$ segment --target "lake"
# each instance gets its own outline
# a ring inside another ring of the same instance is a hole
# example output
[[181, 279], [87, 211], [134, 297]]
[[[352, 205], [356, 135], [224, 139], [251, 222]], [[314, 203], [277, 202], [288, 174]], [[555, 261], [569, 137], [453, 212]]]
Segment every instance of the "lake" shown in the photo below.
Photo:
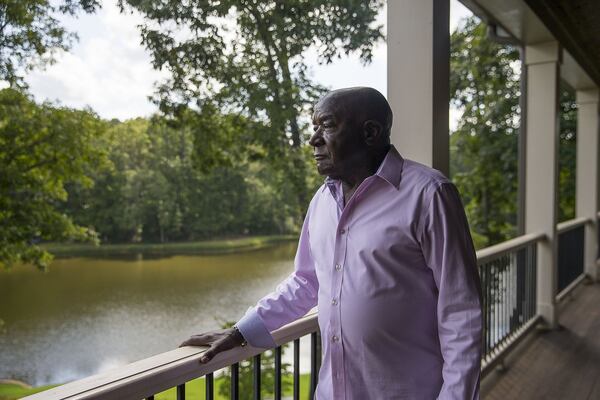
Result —
[[[8, 271], [0, 271], [0, 319], [4, 322], [0, 329], [0, 378], [19, 379], [34, 385], [61, 383], [91, 375], [172, 349], [192, 334], [218, 328], [226, 321], [237, 321], [254, 302], [270, 291], [292, 271], [296, 243], [290, 242], [260, 250], [226, 255], [206, 256], [175, 256], [156, 258], [140, 255], [127, 259], [95, 258], [57, 258], [45, 274], [27, 266], [16, 267]], [[302, 364], [306, 371], [309, 348], [303, 343]]]

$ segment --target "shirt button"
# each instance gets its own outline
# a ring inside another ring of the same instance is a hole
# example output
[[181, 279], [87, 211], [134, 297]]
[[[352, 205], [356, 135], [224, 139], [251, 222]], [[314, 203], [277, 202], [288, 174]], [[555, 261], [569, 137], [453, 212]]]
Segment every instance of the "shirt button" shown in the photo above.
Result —
[[336, 335], [335, 334], [332, 338], [333, 343], [334, 342], [338, 342], [339, 341], [339, 337]]
[[333, 298], [331, 304], [332, 302], [332, 306], [333, 304], [334, 306], [338, 304], [338, 300], [335, 298]]
[[340, 229], [340, 234], [343, 234], [347, 231], [343, 228]]
[[336, 270], [339, 271], [343, 268], [342, 267], [340, 264], [336, 264], [335, 267]]

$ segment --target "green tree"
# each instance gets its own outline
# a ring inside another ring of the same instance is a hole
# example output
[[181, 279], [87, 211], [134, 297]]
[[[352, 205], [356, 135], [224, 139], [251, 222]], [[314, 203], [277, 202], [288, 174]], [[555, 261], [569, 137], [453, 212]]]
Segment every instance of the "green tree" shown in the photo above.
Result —
[[[252, 130], [261, 130], [244, 117], [187, 110], [179, 120], [158, 116], [149, 120], [140, 118], [123, 122], [113, 122], [97, 145], [108, 153], [111, 161], [103, 168], [92, 171], [91, 177], [97, 184], [90, 188], [74, 182], [67, 187], [69, 195], [61, 209], [78, 223], [95, 228], [103, 242], [158, 242], [181, 241], [239, 235], [286, 233], [295, 231], [297, 215], [295, 203], [289, 201], [295, 194], [293, 185], [287, 179], [284, 171], [273, 168], [264, 158], [265, 151], [259, 144], [253, 144]], [[206, 159], [196, 165], [198, 138], [205, 138], [209, 144], [206, 156], [216, 159], [214, 166], [205, 169]], [[311, 189], [316, 188], [319, 180], [314, 173], [306, 177]], [[209, 147], [217, 143], [227, 143], [233, 137], [248, 137], [224, 146]]]
[[559, 135], [559, 196], [559, 216], [558, 217], [560, 222], [575, 218], [576, 182], [576, 148], [577, 114], [577, 106], [574, 91], [564, 83], [561, 83], [560, 87], [559, 122], [560, 126]]
[[320, 62], [328, 63], [342, 54], [358, 52], [364, 62], [371, 61], [373, 45], [383, 37], [382, 25], [374, 26], [375, 17], [385, 1], [373, 0], [361, 2], [346, 0], [327, 1], [317, 0], [258, 1], [252, 0], [201, 0], [182, 2], [174, 0], [161, 1], [119, 0], [123, 10], [131, 8], [141, 12], [147, 22], [141, 26], [142, 42], [151, 52], [155, 69], [167, 69], [172, 76], [158, 87], [158, 101], [167, 109], [174, 105], [216, 103], [218, 109], [242, 114], [254, 119], [266, 120], [272, 129], [264, 131], [264, 143], [288, 144], [290, 140], [296, 148], [302, 143], [299, 115], [311, 105], [323, 89], [308, 78], [303, 56], [309, 48], [316, 48]]
[[95, 145], [105, 130], [105, 124], [91, 111], [78, 111], [46, 103], [38, 105], [26, 95], [12, 89], [0, 90], [0, 265], [9, 266], [16, 262], [32, 263], [41, 268], [46, 267], [52, 256], [36, 244], [40, 241], [95, 240], [94, 232], [78, 225], [58, 209], [58, 205], [68, 197], [64, 186], [69, 182], [77, 182], [84, 186], [91, 186], [93, 182], [89, 177], [90, 171], [100, 167], [105, 161], [105, 154]]
[[[304, 59], [308, 49], [315, 49], [320, 63], [328, 63], [344, 54], [357, 53], [365, 64], [371, 60], [373, 47], [383, 36], [383, 27], [375, 23], [377, 13], [385, 2], [381, 0], [358, 1], [348, 0], [296, 0], [274, 1], [239, 0], [198, 0], [189, 2], [171, 1], [119, 0], [122, 10], [135, 9], [143, 15], [146, 22], [141, 26], [142, 42], [152, 55], [154, 68], [169, 71], [170, 78], [158, 85], [156, 99], [163, 111], [176, 114], [180, 107], [191, 106], [218, 110], [225, 115], [236, 114], [244, 117], [248, 120], [261, 122], [262, 128], [260, 134], [254, 135], [256, 141], [267, 153], [267, 158], [274, 167], [285, 172], [294, 189], [294, 195], [287, 200], [294, 206], [298, 224], [308, 199], [307, 165], [304, 151], [298, 149], [306, 138], [307, 114], [313, 104], [325, 89], [311, 80]], [[211, 137], [196, 147], [214, 148]], [[215, 161], [210, 155], [207, 162]], [[203, 156], [208, 151], [200, 151]]]
[[46, 0], [0, 0], [0, 80], [8, 81], [11, 86], [23, 84], [21, 74], [37, 66], [41, 66], [54, 61], [57, 50], [68, 50], [73, 41], [77, 36], [63, 27], [56, 17], [61, 14], [74, 15], [81, 10], [87, 13], [93, 13], [99, 5], [98, 0], [64, 0], [60, 1]]
[[455, 132], [451, 133], [451, 174], [461, 192], [477, 248], [484, 247], [506, 240], [516, 234], [518, 168], [518, 133], [520, 120], [519, 98], [520, 94], [519, 71], [520, 66], [518, 49], [493, 42], [486, 37], [486, 25], [473, 17], [466, 20], [463, 26], [451, 35], [451, 85], [452, 103], [464, 111]]
[[[519, 96], [520, 92], [520, 66], [518, 48], [499, 44], [487, 38], [485, 24], [473, 17], [466, 20], [464, 25], [451, 35], [451, 90], [453, 103], [464, 111], [457, 129], [451, 136], [451, 174], [462, 194], [476, 246], [480, 248], [506, 240], [516, 235], [518, 176], [518, 140], [520, 120]], [[559, 174], [559, 221], [575, 217], [576, 122], [576, 105], [573, 91], [563, 82], [560, 87]]]

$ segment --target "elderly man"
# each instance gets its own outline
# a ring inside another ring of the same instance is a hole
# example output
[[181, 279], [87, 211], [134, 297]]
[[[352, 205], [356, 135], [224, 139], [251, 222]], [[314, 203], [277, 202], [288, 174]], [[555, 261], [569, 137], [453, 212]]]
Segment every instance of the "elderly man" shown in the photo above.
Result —
[[329, 92], [315, 106], [313, 118], [314, 132], [310, 140], [319, 173], [328, 177], [312, 198], [302, 229], [295, 261], [295, 270], [273, 293], [265, 297], [240, 320], [234, 328], [193, 336], [181, 345], [210, 345], [201, 362], [209, 361], [215, 354], [247, 342], [256, 347], [268, 348], [276, 346], [270, 332], [302, 316], [316, 305], [322, 338], [323, 358], [316, 398], [320, 400], [411, 399], [478, 399], [481, 349], [481, 292], [474, 249], [457, 189], [438, 171], [402, 157], [390, 143], [392, 112], [384, 96], [372, 88], [350, 88]]

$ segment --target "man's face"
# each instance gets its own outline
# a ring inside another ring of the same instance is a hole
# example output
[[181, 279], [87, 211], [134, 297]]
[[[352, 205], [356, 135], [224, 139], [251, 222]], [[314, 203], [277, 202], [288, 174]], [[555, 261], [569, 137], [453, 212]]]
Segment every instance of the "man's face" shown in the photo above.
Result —
[[353, 166], [362, 161], [366, 152], [366, 147], [361, 138], [361, 128], [355, 121], [351, 108], [347, 106], [346, 102], [338, 97], [325, 97], [314, 107], [313, 120], [314, 132], [309, 141], [310, 145], [314, 147], [314, 155], [319, 173], [335, 179], [343, 179]]

